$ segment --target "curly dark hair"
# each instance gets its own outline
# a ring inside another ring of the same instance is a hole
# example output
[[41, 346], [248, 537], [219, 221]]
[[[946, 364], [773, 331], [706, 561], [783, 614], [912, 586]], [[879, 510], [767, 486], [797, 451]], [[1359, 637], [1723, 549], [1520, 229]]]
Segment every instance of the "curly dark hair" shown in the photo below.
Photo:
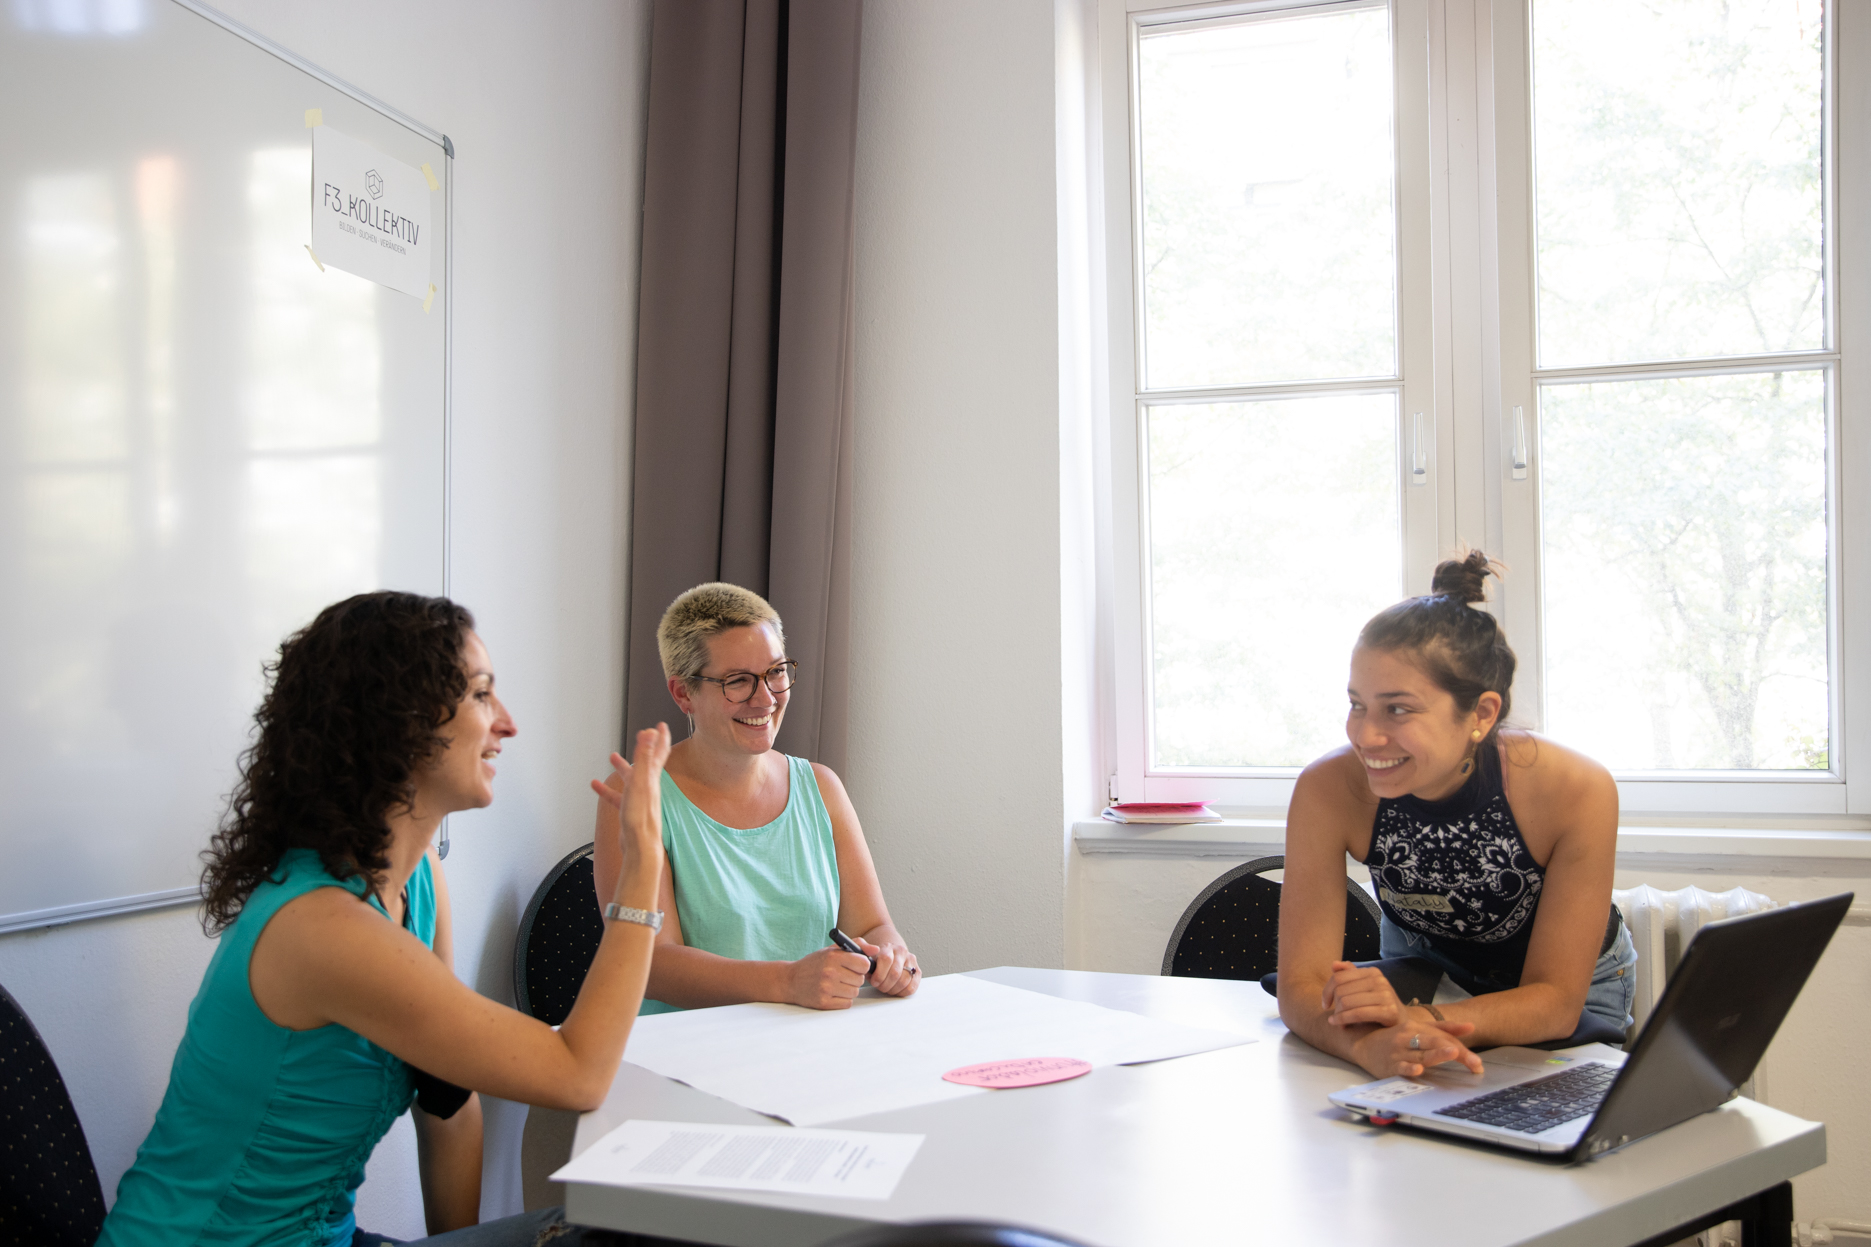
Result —
[[232, 924], [255, 888], [274, 872], [287, 849], [311, 848], [333, 878], [378, 877], [388, 867], [389, 814], [412, 805], [415, 770], [447, 746], [441, 730], [454, 716], [467, 688], [462, 652], [474, 619], [468, 610], [445, 598], [382, 590], [352, 597], [326, 608], [282, 645], [277, 660], [266, 665], [271, 686], [255, 715], [256, 742], [240, 759], [240, 777], [208, 850], [202, 853], [203, 928], [212, 936]]

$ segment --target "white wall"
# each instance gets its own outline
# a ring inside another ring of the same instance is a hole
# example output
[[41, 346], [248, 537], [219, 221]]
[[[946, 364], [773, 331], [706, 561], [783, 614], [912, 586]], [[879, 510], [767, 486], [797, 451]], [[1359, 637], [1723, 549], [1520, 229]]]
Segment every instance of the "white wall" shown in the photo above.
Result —
[[1060, 343], [1055, 168], [1054, 32], [1052, 0], [869, 0], [864, 17], [858, 146], [857, 365], [852, 726], [848, 784], [870, 840], [893, 917], [931, 974], [1001, 964], [1063, 965], [1064, 849], [1068, 814], [1062, 720]]
[[[214, 0], [226, 14], [451, 137], [456, 147], [452, 564], [452, 594], [475, 611], [521, 734], [505, 753], [493, 809], [454, 818], [448, 870], [454, 897], [458, 974], [491, 997], [510, 1000], [512, 938], [520, 910], [551, 863], [590, 835], [591, 800], [585, 788], [619, 735], [640, 190], [649, 20], [649, 0], [562, 0], [549, 10], [488, 0], [292, 0]], [[187, 1008], [211, 949], [186, 909], [0, 937], [0, 979], [39, 1025], [71, 1086], [109, 1197], [152, 1119]], [[398, 1237], [419, 1237], [422, 1227], [407, 1117], [375, 1156], [359, 1205], [366, 1224]], [[484, 1209], [491, 1215], [519, 1210], [517, 1151], [523, 1109], [491, 1104]]]
[[[1836, 1218], [1871, 1221], [1871, 1191], [1864, 1179], [1871, 1170], [1871, 1092], [1860, 1070], [1865, 1035], [1871, 1028], [1871, 929], [1853, 921], [1839, 930], [1764, 1060], [1757, 1086], [1763, 1101], [1800, 1117], [1827, 1123], [1828, 1165], [1794, 1180], [1797, 1219]], [[1074, 853], [1071, 865], [1068, 968], [1159, 974], [1166, 942], [1182, 912], [1204, 886], [1245, 859], [1148, 857]], [[1808, 900], [1849, 890], [1867, 894], [1866, 862], [1822, 859], [1803, 863], [1733, 858], [1725, 862], [1702, 859], [1689, 868], [1659, 863], [1656, 859], [1621, 860], [1615, 882], [1620, 889], [1646, 884], [1666, 890], [1692, 885], [1716, 892], [1740, 885], [1780, 902]], [[1279, 828], [1272, 829], [1266, 853], [1281, 853]]]

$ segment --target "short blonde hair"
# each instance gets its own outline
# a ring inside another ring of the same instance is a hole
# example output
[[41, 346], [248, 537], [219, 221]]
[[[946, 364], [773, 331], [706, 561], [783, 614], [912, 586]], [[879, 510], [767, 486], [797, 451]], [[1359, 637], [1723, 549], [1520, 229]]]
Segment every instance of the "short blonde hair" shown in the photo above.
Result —
[[708, 640], [732, 628], [764, 624], [772, 627], [777, 640], [784, 646], [783, 624], [777, 612], [763, 597], [739, 586], [718, 581], [696, 586], [677, 597], [666, 610], [656, 631], [659, 654], [666, 678], [680, 678], [692, 684], [709, 662]]

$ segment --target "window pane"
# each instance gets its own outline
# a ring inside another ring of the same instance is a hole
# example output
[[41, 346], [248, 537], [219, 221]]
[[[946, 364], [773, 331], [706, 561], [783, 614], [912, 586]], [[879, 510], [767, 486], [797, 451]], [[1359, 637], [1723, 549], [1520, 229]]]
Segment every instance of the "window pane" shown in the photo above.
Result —
[[1298, 766], [1344, 740], [1345, 684], [1352, 641], [1368, 617], [1400, 597], [1401, 537], [1394, 394], [1385, 393], [1148, 409], [1150, 572], [1154, 683], [1153, 764], [1160, 767]]
[[1825, 346], [1821, 151], [1822, 27], [1820, 0], [1534, 0], [1533, 20], [1538, 296], [1540, 365], [1549, 368], [1608, 362], [1821, 349]]
[[1541, 392], [1547, 729], [1554, 738], [1616, 769], [1825, 769], [1829, 759], [1827, 609], [1826, 375], [1811, 371], [1544, 387]]
[[1140, 40], [1139, 91], [1146, 386], [1160, 388], [1396, 375], [1393, 95], [1388, 11], [1381, 7], [1144, 33]]

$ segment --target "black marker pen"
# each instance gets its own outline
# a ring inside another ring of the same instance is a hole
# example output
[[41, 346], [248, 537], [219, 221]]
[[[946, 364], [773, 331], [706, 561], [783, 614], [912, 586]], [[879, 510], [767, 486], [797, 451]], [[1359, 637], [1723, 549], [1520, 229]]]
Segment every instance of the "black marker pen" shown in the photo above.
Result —
[[867, 981], [876, 969], [876, 958], [864, 953], [861, 947], [852, 939], [835, 926], [829, 933], [829, 937], [836, 946], [845, 951], [866, 957], [869, 963], [869, 968], [866, 975]]

